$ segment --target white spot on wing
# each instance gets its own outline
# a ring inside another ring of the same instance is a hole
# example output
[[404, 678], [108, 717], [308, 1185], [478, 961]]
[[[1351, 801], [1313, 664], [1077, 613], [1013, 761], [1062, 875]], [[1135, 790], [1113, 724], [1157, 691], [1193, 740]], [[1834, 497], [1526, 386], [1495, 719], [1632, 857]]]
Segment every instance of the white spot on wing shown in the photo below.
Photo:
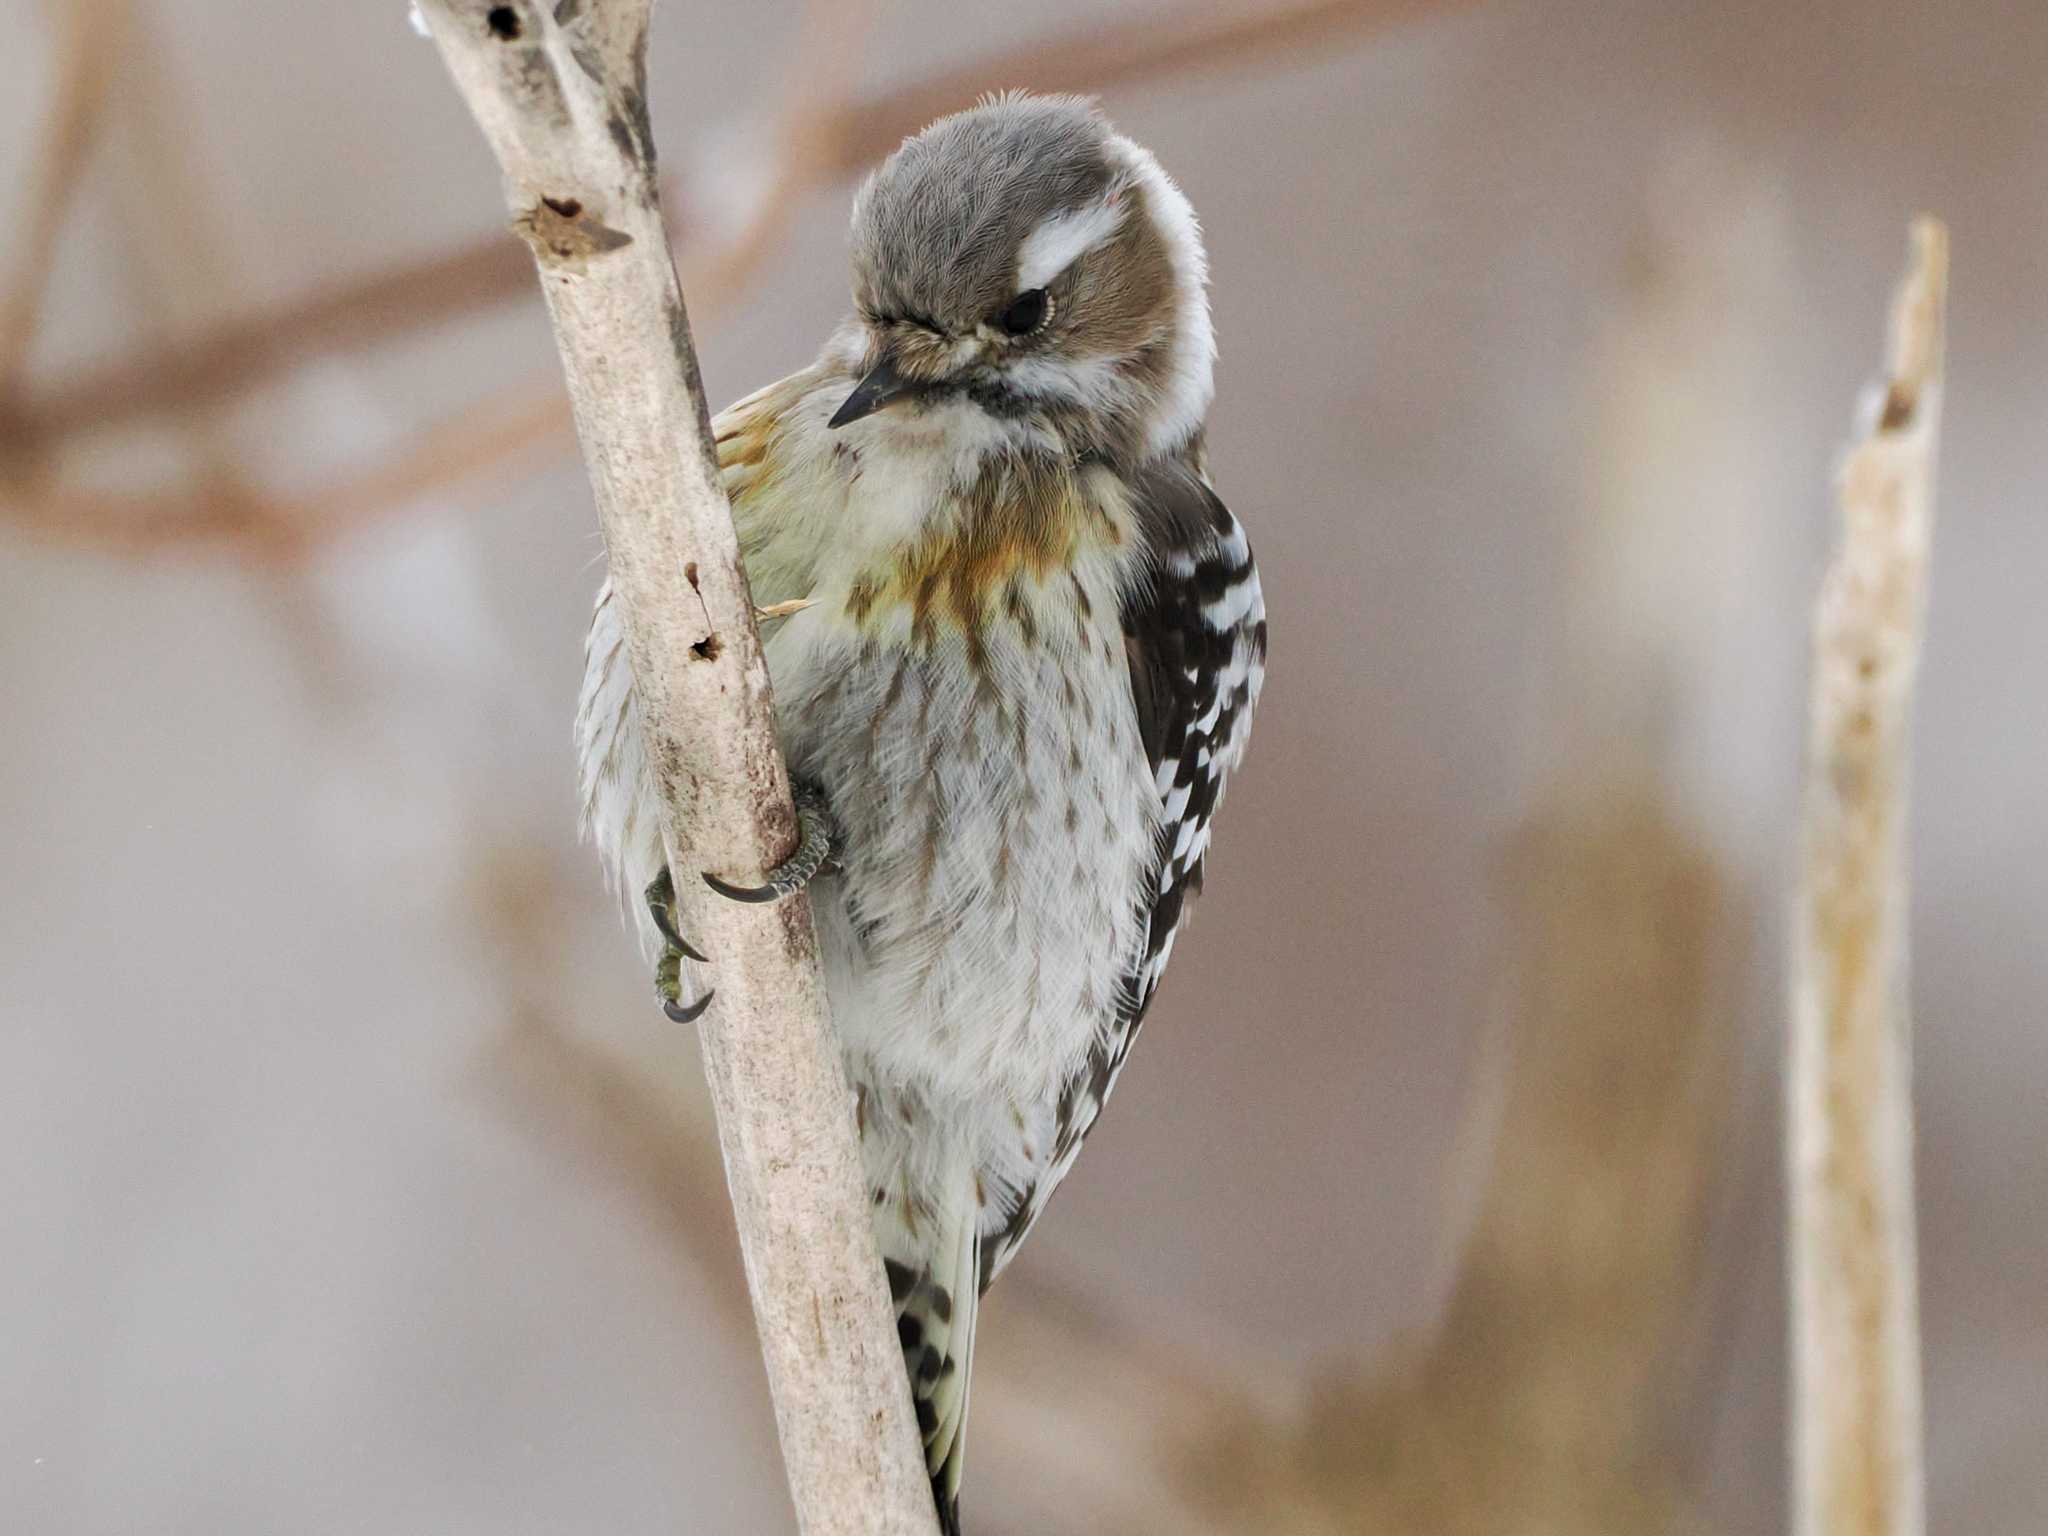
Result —
[[1256, 580], [1243, 580], [1230, 587], [1215, 601], [1204, 606], [1203, 617], [1213, 629], [1226, 632], [1238, 625], [1249, 613], [1261, 596]]

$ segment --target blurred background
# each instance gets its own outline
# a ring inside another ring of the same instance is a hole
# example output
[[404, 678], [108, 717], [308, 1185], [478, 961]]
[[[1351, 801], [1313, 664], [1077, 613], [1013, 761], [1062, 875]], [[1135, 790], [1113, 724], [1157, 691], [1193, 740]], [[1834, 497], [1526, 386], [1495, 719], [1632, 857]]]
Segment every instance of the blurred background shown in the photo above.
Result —
[[[1207, 898], [1092, 1149], [985, 1310], [966, 1509], [976, 1532], [1767, 1532], [1785, 1519], [1779, 1061], [1810, 598], [1831, 533], [1828, 490], [1916, 210], [1943, 215], [1956, 243], [1950, 389], [1913, 818], [1920, 1217], [1932, 1526], [1993, 1536], [2048, 1529], [2048, 1170], [2043, 838], [2048, 457], [2048, 10], [2021, 2], [1235, 4], [662, 3], [649, 72], [677, 243], [714, 404], [804, 364], [847, 304], [843, 228], [852, 176], [924, 120], [998, 85], [1085, 89], [1161, 157], [1206, 220], [1222, 359], [1210, 440], [1216, 481], [1253, 532], [1272, 614], [1273, 667], [1250, 759], [1219, 825]], [[575, 823], [569, 726], [600, 550], [541, 308], [483, 143], [401, 3], [0, 0], [0, 1015], [0, 1528], [27, 1533], [777, 1531], [790, 1522], [692, 1035], [668, 1025]]]

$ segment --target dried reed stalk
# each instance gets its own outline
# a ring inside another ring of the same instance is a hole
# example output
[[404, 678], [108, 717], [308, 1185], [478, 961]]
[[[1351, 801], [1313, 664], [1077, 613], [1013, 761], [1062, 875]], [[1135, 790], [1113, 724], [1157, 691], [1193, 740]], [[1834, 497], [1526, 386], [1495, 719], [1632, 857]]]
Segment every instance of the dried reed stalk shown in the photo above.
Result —
[[1924, 1517], [1913, 1197], [1905, 839], [1910, 704], [1921, 644], [1941, 398], [1947, 240], [1941, 224], [1924, 218], [1912, 228], [1912, 261], [1892, 303], [1885, 393], [1876, 420], [1852, 447], [1838, 480], [1842, 538], [1821, 590], [1813, 627], [1814, 660], [1796, 928], [1788, 1096], [1793, 1392], [1794, 1529], [1801, 1536], [1920, 1536]]
[[[793, 821], [785, 766], [775, 739], [771, 691], [717, 461], [685, 309], [661, 219], [645, 96], [645, 47], [652, 0], [425, 0], [423, 8], [447, 66], [504, 170], [509, 205], [538, 265], [599, 510], [662, 801], [663, 834], [672, 867], [753, 880], [792, 842]], [[685, 920], [716, 961], [717, 999], [703, 1020], [703, 1050], [750, 1288], [799, 1526], [806, 1536], [931, 1536], [938, 1528], [869, 1217], [849, 1091], [826, 1011], [808, 905], [800, 900], [765, 908], [698, 902]]]

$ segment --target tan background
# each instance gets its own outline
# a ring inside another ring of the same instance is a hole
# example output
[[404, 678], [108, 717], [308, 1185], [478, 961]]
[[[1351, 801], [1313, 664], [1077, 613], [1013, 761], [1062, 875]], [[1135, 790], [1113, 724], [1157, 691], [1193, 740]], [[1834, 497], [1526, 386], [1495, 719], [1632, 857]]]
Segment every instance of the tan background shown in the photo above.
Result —
[[[1727, 883], [1738, 938], [1717, 951], [1717, 1025], [1736, 1055], [1668, 1439], [1674, 1477], [1714, 1530], [1764, 1531], [1782, 1523], [1782, 1299], [1773, 1067], [1804, 666], [1803, 605], [1826, 541], [1826, 476], [1867, 376], [1910, 213], [1938, 210], [1955, 236], [1952, 373], [1914, 828], [1921, 1199], [1932, 1525], [1980, 1536], [2048, 1529], [2048, 1246], [2043, 817], [2048, 363], [2048, 12], [2029, 3], [1495, 4], [1104, 92], [1107, 109], [1181, 180], [1208, 226], [1222, 358], [1211, 439], [1217, 482], [1254, 533], [1272, 613], [1272, 672], [1250, 762], [1223, 818], [1202, 913], [1090, 1155], [985, 1315], [988, 1350], [1053, 1298], [1150, 1357], [1192, 1362], [1285, 1404], [1323, 1372], [1373, 1369], [1440, 1319], [1490, 1157], [1488, 1020], [1508, 1019], [1502, 892], [1515, 831], [1621, 738], [1634, 742]], [[754, 1345], [729, 1305], [725, 1218], [632, 1150], [688, 1144], [704, 1110], [692, 1042], [666, 1026], [574, 829], [568, 728], [598, 545], [579, 466], [555, 451], [512, 474], [446, 483], [288, 563], [215, 542], [126, 553], [0, 520], [0, 1525], [23, 1532], [752, 1532], [787, 1522]], [[139, 0], [105, 132], [62, 243], [28, 378], [35, 384], [480, 234], [502, 218], [487, 154], [400, 6]], [[419, 425], [552, 365], [540, 306], [526, 298], [386, 347], [313, 357], [205, 420], [81, 434], [61, 464], [72, 485], [146, 489], [209, 454], [286, 491], [386, 452]], [[656, 121], [689, 232], [764, 142], [800, 21], [792, 0], [723, 7], [663, 0], [651, 70]], [[811, 195], [743, 293], [696, 316], [707, 382], [722, 400], [804, 362], [844, 306], [844, 185]], [[969, 1523], [986, 1533], [1093, 1531], [1085, 1447], [994, 1407], [1012, 1368], [993, 1356], [978, 1386]], [[1108, 12], [1082, 3], [987, 7], [882, 5], [859, 78], [875, 90]], [[0, 165], [19, 210], [63, 6], [0, 0]], [[1055, 1393], [1097, 1396], [1121, 1357], [1082, 1352]]]

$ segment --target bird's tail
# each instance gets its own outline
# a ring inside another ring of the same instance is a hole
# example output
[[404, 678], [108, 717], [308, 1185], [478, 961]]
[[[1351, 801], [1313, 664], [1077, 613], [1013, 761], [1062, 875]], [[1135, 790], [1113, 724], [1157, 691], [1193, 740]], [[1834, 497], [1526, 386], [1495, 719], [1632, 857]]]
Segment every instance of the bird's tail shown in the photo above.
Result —
[[940, 1209], [924, 1209], [909, 1217], [892, 1201], [876, 1209], [877, 1226], [928, 1467], [944, 1536], [960, 1536], [959, 1506], [973, 1342], [979, 1292], [978, 1208], [970, 1184]]

